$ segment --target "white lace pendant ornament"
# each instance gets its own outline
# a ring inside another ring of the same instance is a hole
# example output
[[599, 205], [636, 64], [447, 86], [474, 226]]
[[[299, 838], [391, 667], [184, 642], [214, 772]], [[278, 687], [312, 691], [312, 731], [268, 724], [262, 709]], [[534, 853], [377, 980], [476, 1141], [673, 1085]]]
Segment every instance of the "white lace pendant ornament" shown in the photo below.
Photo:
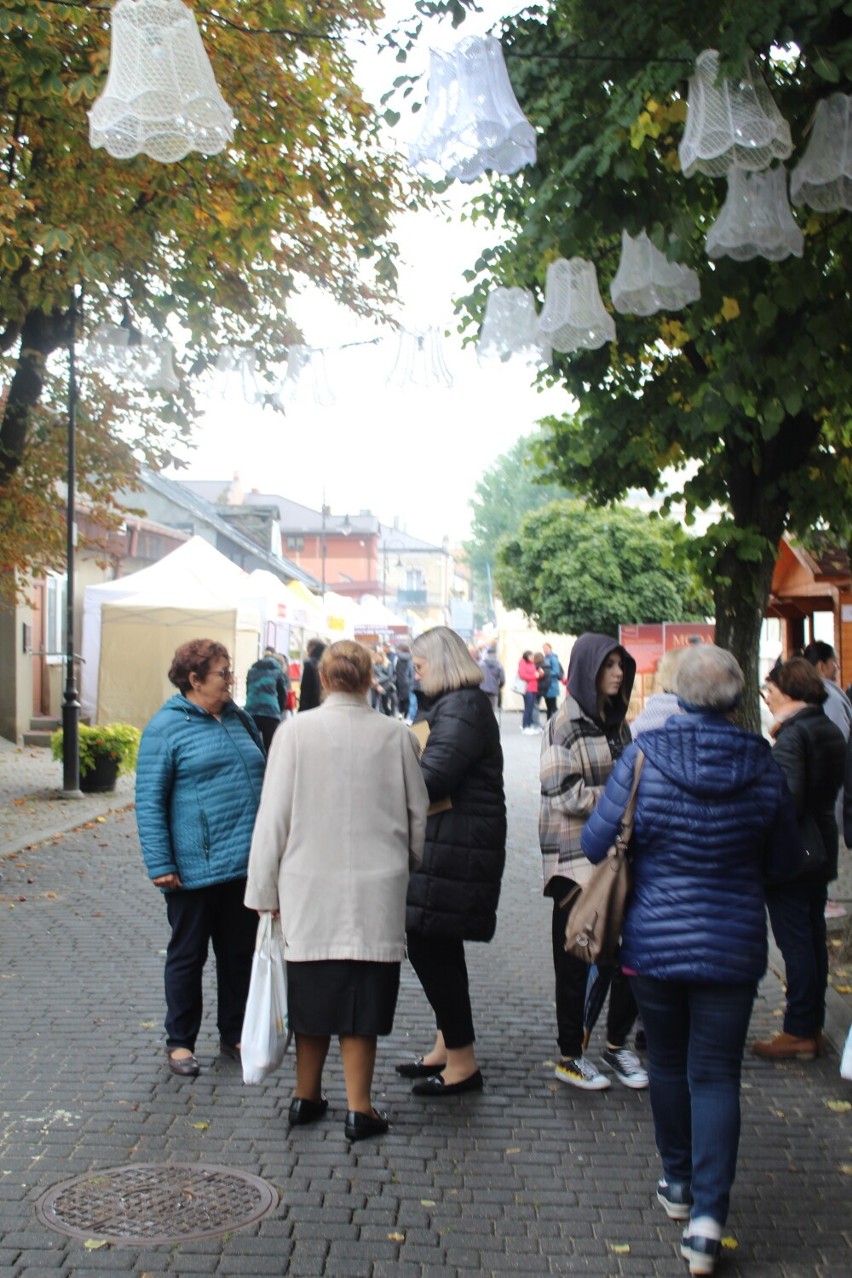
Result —
[[403, 390], [412, 385], [426, 389], [453, 388], [453, 377], [444, 360], [440, 330], [432, 325], [423, 332], [415, 333], [404, 329], [400, 331], [393, 365], [385, 380], [389, 388]]
[[614, 308], [621, 313], [648, 316], [659, 311], [678, 310], [698, 300], [700, 296], [700, 284], [696, 272], [681, 264], [670, 262], [650, 240], [644, 230], [635, 238], [623, 229], [620, 262], [611, 286], [611, 296]]
[[794, 150], [789, 125], [782, 117], [759, 71], [750, 67], [745, 68], [739, 80], [725, 80], [718, 82], [719, 54], [711, 49], [702, 52], [696, 60], [695, 73], [689, 80], [688, 107], [685, 131], [679, 147], [679, 157], [684, 177], [690, 177], [697, 171], [711, 177], [724, 176], [730, 169], [764, 170], [775, 160], [788, 158]]
[[180, 384], [173, 363], [174, 351], [171, 343], [165, 338], [145, 339], [149, 350], [148, 370], [143, 382], [148, 390], [172, 393], [178, 390]]
[[115, 158], [126, 159], [143, 153], [160, 162], [176, 162], [194, 150], [210, 156], [223, 150], [233, 140], [233, 117], [219, 90], [192, 12], [179, 0], [118, 0], [112, 11], [112, 36], [109, 71], [104, 91], [89, 111], [91, 147], [103, 147]]
[[552, 353], [548, 343], [540, 338], [538, 330], [538, 316], [532, 291], [526, 288], [497, 286], [489, 293], [477, 348], [479, 362], [498, 360], [504, 363], [514, 356], [530, 364], [549, 364]]
[[835, 92], [818, 103], [806, 152], [792, 173], [790, 183], [790, 196], [793, 205], [806, 205], [821, 212], [852, 210], [852, 96]]
[[336, 397], [328, 378], [324, 351], [301, 345], [293, 345], [288, 350], [286, 372], [273, 402], [275, 406], [286, 412], [288, 408], [300, 404], [311, 404], [321, 407], [330, 407], [335, 401]]
[[706, 239], [706, 254], [712, 259], [727, 256], [739, 261], [749, 260], [759, 256], [777, 262], [791, 255], [803, 257], [804, 235], [793, 218], [787, 195], [787, 173], [782, 165], [765, 173], [750, 173], [734, 169], [728, 177], [728, 193], [724, 204]]
[[495, 37], [466, 37], [450, 52], [430, 50], [430, 70], [423, 128], [409, 148], [409, 162], [416, 170], [433, 179], [450, 178], [470, 183], [488, 170], [510, 175], [536, 160], [536, 134], [520, 109], [510, 82], [500, 43]]
[[220, 350], [211, 389], [211, 395], [219, 396], [225, 401], [234, 405], [259, 403], [263, 398], [263, 392], [256, 368], [256, 351], [252, 348], [225, 346]]
[[593, 349], [615, 339], [616, 332], [614, 320], [604, 307], [600, 294], [594, 264], [582, 258], [575, 257], [570, 259], [558, 259], [549, 265], [546, 278], [545, 301], [539, 320], [539, 336], [550, 343], [554, 350], [567, 353], [580, 349]]

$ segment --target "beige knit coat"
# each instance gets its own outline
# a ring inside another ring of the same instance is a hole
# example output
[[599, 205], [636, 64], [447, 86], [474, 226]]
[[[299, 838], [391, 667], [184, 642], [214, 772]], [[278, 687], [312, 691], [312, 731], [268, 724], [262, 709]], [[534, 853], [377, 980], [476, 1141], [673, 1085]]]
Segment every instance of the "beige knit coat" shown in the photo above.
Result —
[[287, 960], [292, 962], [336, 959], [393, 962], [403, 958], [406, 890], [410, 871], [421, 861], [428, 797], [419, 764], [417, 742], [404, 723], [375, 712], [361, 696], [330, 692], [320, 707], [282, 723], [273, 738], [251, 847], [245, 905], [258, 910], [280, 910]]

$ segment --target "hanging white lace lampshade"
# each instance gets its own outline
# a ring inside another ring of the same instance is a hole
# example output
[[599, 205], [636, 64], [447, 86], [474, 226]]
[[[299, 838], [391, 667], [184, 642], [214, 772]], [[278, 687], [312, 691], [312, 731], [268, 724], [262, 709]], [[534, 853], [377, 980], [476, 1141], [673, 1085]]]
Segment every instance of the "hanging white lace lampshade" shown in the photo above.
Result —
[[481, 362], [497, 360], [505, 362], [514, 356], [527, 363], [541, 364], [550, 362], [551, 354], [549, 344], [541, 339], [538, 330], [538, 316], [532, 291], [526, 288], [497, 286], [489, 293], [476, 353]]
[[802, 257], [804, 238], [792, 215], [787, 195], [787, 175], [783, 165], [764, 173], [750, 173], [733, 169], [728, 178], [728, 193], [724, 204], [706, 239], [706, 251], [711, 260], [726, 255], [742, 262], [760, 256], [777, 262], [791, 255]]
[[334, 403], [336, 398], [328, 379], [324, 351], [301, 345], [293, 345], [288, 349], [286, 373], [275, 397], [275, 405], [284, 410], [295, 404], [314, 404], [325, 408]]
[[257, 403], [263, 399], [263, 392], [256, 370], [256, 354], [253, 348], [246, 348], [226, 346], [221, 349], [217, 359], [211, 393], [232, 404]]
[[547, 271], [544, 305], [539, 320], [539, 334], [552, 345], [553, 349], [566, 353], [579, 349], [593, 349], [615, 339], [616, 332], [614, 320], [604, 307], [600, 294], [594, 264], [582, 258], [575, 257], [568, 260], [558, 259], [550, 264]]
[[130, 331], [126, 326], [104, 323], [96, 329], [86, 344], [86, 356], [93, 367], [112, 372], [119, 371], [127, 366]]
[[536, 133], [524, 116], [516, 99], [507, 72], [500, 42], [494, 37], [466, 37], [450, 52], [430, 50], [430, 70], [423, 128], [409, 149], [409, 161], [415, 169], [432, 178], [456, 178], [465, 182], [473, 181], [488, 170], [510, 175], [536, 159]]
[[143, 375], [144, 384], [148, 390], [157, 390], [167, 393], [173, 393], [179, 389], [179, 381], [173, 365], [174, 350], [170, 342], [164, 338], [144, 339], [143, 344], [147, 349], [144, 369], [140, 370]]
[[222, 98], [192, 12], [179, 0], [118, 0], [112, 11], [112, 36], [109, 71], [104, 91], [89, 112], [91, 147], [103, 147], [113, 156], [122, 160], [143, 153], [158, 161], [173, 162], [196, 150], [208, 156], [220, 152], [233, 139], [233, 113]]
[[789, 126], [780, 113], [759, 71], [747, 65], [738, 81], [726, 79], [718, 83], [719, 57], [717, 51], [710, 49], [702, 52], [696, 60], [695, 72], [689, 81], [688, 108], [685, 130], [679, 149], [681, 168], [686, 178], [700, 172], [712, 177], [725, 175], [730, 169], [764, 170], [776, 159], [786, 159], [792, 153], [793, 145]]
[[790, 196], [794, 205], [807, 205], [821, 212], [852, 209], [852, 97], [838, 92], [820, 101], [817, 106], [811, 134], [805, 154], [791, 174]]
[[621, 313], [647, 316], [662, 310], [678, 310], [696, 301], [700, 296], [700, 284], [696, 272], [685, 266], [670, 261], [650, 240], [644, 230], [635, 238], [623, 229], [621, 256], [616, 274], [611, 286], [611, 296], [615, 309]]
[[453, 378], [444, 359], [440, 329], [430, 326], [425, 332], [417, 333], [402, 329], [399, 334], [394, 362], [386, 378], [386, 385], [391, 388], [404, 389], [411, 385], [429, 389], [441, 387], [452, 388]]

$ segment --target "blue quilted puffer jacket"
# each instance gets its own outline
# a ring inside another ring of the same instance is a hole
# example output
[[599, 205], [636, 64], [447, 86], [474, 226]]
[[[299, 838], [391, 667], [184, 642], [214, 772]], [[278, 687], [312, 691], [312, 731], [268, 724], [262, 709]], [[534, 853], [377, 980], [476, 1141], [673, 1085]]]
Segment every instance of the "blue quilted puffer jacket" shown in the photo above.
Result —
[[790, 792], [765, 740], [714, 714], [676, 714], [663, 727], [645, 733], [623, 753], [582, 836], [582, 849], [593, 863], [602, 860], [613, 841], [628, 801], [638, 748], [646, 755], [640, 779], [631, 849], [633, 887], [623, 928], [621, 962], [627, 970], [662, 979], [728, 983], [758, 981], [766, 969], [767, 951], [764, 883], [791, 879], [801, 867], [803, 857]]
[[226, 704], [219, 720], [178, 693], [165, 703], [143, 731], [137, 764], [136, 811], [140, 841], [150, 879], [176, 872], [187, 890], [245, 877], [255, 817], [259, 803], [266, 760], [254, 727], [241, 718], [232, 701]]

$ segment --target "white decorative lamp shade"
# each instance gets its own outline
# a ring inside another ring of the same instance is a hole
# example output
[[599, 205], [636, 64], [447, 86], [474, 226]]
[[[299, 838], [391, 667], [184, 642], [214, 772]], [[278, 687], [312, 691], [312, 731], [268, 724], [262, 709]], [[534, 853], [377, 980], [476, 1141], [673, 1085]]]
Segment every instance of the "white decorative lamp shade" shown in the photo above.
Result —
[[661, 310], [678, 310], [696, 301], [700, 296], [700, 284], [696, 272], [682, 265], [671, 262], [650, 240], [644, 230], [635, 238], [623, 229], [621, 259], [611, 286], [611, 297], [615, 309], [621, 313], [648, 316]]
[[97, 328], [87, 343], [86, 354], [94, 367], [115, 372], [127, 365], [130, 334], [129, 328], [105, 322]]
[[179, 0], [118, 0], [112, 11], [112, 36], [109, 71], [104, 91], [89, 112], [91, 147], [104, 147], [114, 158], [125, 159], [144, 153], [161, 162], [174, 162], [195, 150], [210, 156], [223, 150], [233, 138], [233, 113], [222, 98], [192, 12]]
[[549, 265], [546, 278], [545, 302], [539, 319], [539, 333], [555, 350], [567, 353], [580, 349], [594, 349], [616, 338], [615, 322], [604, 307], [600, 294], [594, 264], [584, 259], [576, 257], [568, 260], [558, 259]]
[[793, 147], [789, 125], [782, 117], [759, 71], [746, 66], [739, 80], [724, 80], [718, 83], [719, 57], [716, 50], [703, 50], [696, 60], [695, 74], [689, 80], [688, 109], [684, 135], [679, 147], [680, 164], [685, 177], [699, 172], [711, 177], [724, 176], [730, 169], [764, 170], [776, 159], [786, 159], [792, 153]]
[[706, 239], [706, 252], [711, 259], [728, 256], [740, 261], [749, 260], [759, 256], [777, 262], [791, 255], [802, 257], [804, 238], [792, 215], [787, 195], [786, 171], [782, 165], [765, 173], [750, 173], [733, 169], [728, 178], [728, 193], [724, 204]]
[[468, 37], [449, 52], [430, 50], [430, 70], [424, 123], [421, 132], [409, 148], [409, 161], [414, 168], [432, 178], [456, 178], [464, 182], [474, 181], [488, 169], [510, 175], [536, 159], [536, 134], [523, 114], [512, 90], [499, 39], [488, 37]]
[[235, 404], [258, 402], [264, 397], [256, 371], [256, 354], [253, 348], [246, 348], [226, 346], [221, 349], [217, 359], [216, 368], [212, 391], [226, 401]]
[[852, 96], [836, 93], [820, 101], [817, 106], [812, 131], [805, 154], [792, 173], [790, 184], [791, 202], [796, 205], [805, 204], [821, 212], [852, 209]]
[[173, 347], [166, 338], [153, 339], [144, 339], [143, 344], [147, 349], [147, 374], [144, 379], [147, 389], [171, 393], [179, 390], [179, 381], [173, 365]]
[[282, 409], [298, 403], [312, 403], [322, 407], [327, 407], [334, 403], [336, 398], [328, 379], [324, 351], [301, 345], [292, 345], [288, 351], [286, 372], [276, 397], [276, 405]]
[[481, 361], [497, 360], [505, 362], [515, 355], [530, 363], [549, 363], [551, 356], [549, 344], [541, 338], [538, 329], [538, 316], [532, 291], [524, 288], [498, 286], [489, 293], [476, 353]]
[[444, 360], [440, 330], [430, 326], [424, 333], [417, 333], [405, 330], [400, 331], [393, 365], [386, 378], [386, 385], [391, 388], [404, 389], [413, 384], [428, 389], [444, 387], [452, 388], [453, 378]]

